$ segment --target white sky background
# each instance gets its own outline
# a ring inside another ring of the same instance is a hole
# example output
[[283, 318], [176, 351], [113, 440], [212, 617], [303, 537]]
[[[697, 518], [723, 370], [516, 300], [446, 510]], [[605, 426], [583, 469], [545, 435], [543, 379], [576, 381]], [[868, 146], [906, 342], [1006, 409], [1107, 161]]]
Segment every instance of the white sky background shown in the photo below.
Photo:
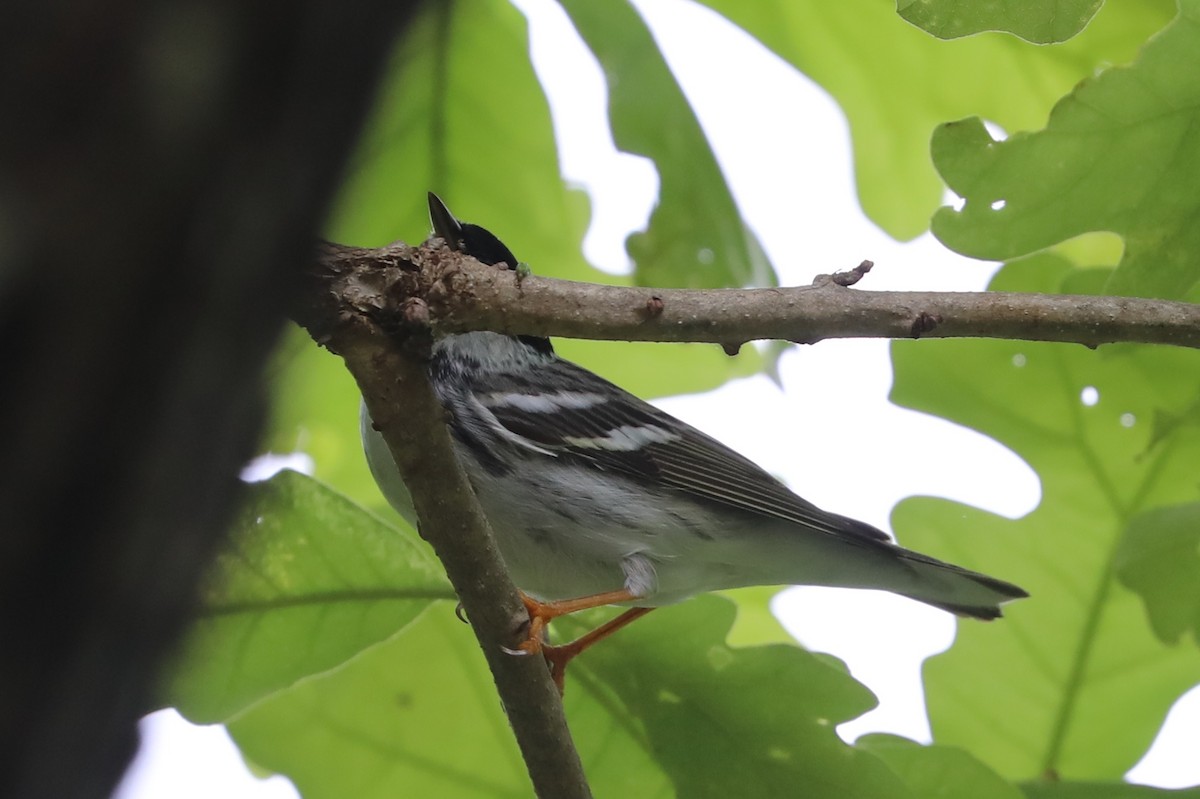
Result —
[[[863, 216], [855, 195], [848, 129], [839, 109], [824, 92], [717, 15], [683, 0], [636, 0], [702, 121], [743, 213], [771, 257], [783, 285], [809, 284], [815, 274], [850, 268], [866, 257], [877, 264], [863, 284], [869, 289], [982, 290], [995, 266], [954, 256], [929, 237], [898, 245]], [[886, 342], [841, 340], [794, 348], [781, 360], [782, 392], [764, 377], [741, 380], [705, 395], [670, 399], [656, 403], [746, 454], [814, 503], [887, 529], [890, 510], [901, 498], [916, 494], [943, 496], [1016, 518], [1034, 509], [1041, 495], [1036, 476], [1018, 457], [990, 439], [938, 419], [892, 406], [886, 400], [892, 377]], [[919, 676], [920, 661], [952, 643], [953, 617], [913, 601], [878, 592], [796, 587], [776, 600], [775, 610], [804, 646], [838, 655], [879, 698], [881, 707], [838, 729], [849, 741], [866, 732], [887, 731], [924, 741], [930, 739]], [[593, 226], [584, 245], [588, 260], [612, 272], [629, 269], [623, 241], [629, 231], [643, 227], [657, 192], [657, 178], [648, 161], [615, 153], [608, 131], [602, 72], [553, 0], [514, 0], [530, 18], [534, 60], [552, 101], [565, 177], [588, 188], [593, 200]], [[170, 710], [143, 721], [144, 748], [117, 796], [121, 799], [196, 798], [290, 799], [298, 794], [285, 778], [258, 779], [248, 773], [222, 727], [194, 728]], [[1167, 787], [1200, 784], [1200, 764], [1193, 751], [1200, 729], [1200, 690], [1194, 690], [1178, 702], [1153, 750], [1129, 775], [1133, 781]]]

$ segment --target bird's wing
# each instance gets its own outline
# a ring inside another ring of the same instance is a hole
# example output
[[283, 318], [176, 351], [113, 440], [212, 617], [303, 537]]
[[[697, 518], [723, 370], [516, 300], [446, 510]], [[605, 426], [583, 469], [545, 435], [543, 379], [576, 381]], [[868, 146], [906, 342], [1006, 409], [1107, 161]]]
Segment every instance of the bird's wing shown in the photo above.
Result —
[[481, 377], [473, 388], [475, 397], [509, 436], [520, 436], [539, 450], [654, 485], [681, 492], [697, 499], [800, 525], [805, 528], [866, 543], [888, 542], [888, 535], [868, 524], [821, 510], [800, 497], [748, 459], [700, 431], [572, 363], [556, 359], [545, 364], [546, 371], [534, 378], [498, 372]]

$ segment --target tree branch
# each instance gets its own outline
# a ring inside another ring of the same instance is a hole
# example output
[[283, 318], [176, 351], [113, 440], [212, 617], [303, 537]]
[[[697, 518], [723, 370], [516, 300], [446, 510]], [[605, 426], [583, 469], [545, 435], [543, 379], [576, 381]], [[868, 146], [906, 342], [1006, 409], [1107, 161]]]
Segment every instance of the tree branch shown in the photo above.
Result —
[[445, 568], [487, 660], [538, 797], [582, 799], [592, 796], [567, 726], [560, 698], [541, 657], [517, 657], [504, 652], [504, 648], [517, 646], [517, 631], [529, 619], [492, 539], [490, 528], [451, 446], [443, 410], [429, 383], [421, 350], [428, 348], [428, 329], [419, 311], [411, 303], [403, 306], [402, 336], [391, 335], [353, 305], [354, 288], [327, 282], [334, 275], [318, 269], [302, 299], [305, 304], [292, 315], [320, 342], [342, 357], [359, 386], [375, 424], [384, 437], [412, 495], [423, 537], [430, 542]]
[[[751, 339], [779, 339], [802, 343], [848, 337], [921, 338], [977, 337], [1078, 343], [1091, 347], [1117, 341], [1200, 347], [1200, 304], [1124, 297], [993, 292], [903, 292], [850, 290], [840, 276], [819, 276], [811, 286], [782, 288], [702, 290], [619, 287], [518, 275], [481, 264], [460, 254], [427, 245], [417, 250], [398, 244], [376, 250], [329, 244], [322, 258], [325, 266], [354, 288], [360, 307], [384, 319], [389, 315], [387, 297], [425, 304], [434, 330], [441, 334], [483, 329], [506, 333], [611, 340], [712, 342], [733, 349]], [[861, 267], [848, 273], [856, 279], [866, 270]]]
[[416, 249], [400, 243], [375, 250], [326, 243], [305, 276], [307, 284], [292, 315], [320, 342], [341, 355], [354, 376], [412, 494], [423, 533], [442, 560], [482, 646], [539, 796], [589, 796], [588, 788], [563, 716], [561, 703], [541, 661], [504, 654], [525, 611], [495, 547], [486, 520], [453, 453], [442, 409], [429, 385], [424, 363], [432, 335], [486, 329], [506, 333], [603, 339], [714, 342], [733, 350], [744, 341], [768, 337], [809, 343], [832, 337], [982, 337], [1075, 342], [1091, 346], [1122, 340], [1200, 347], [1200, 307], [1184, 303], [1111, 297], [994, 293], [870, 292], [848, 289], [870, 269], [869, 261], [844, 274], [819, 276], [812, 286], [774, 289], [692, 291], [615, 287], [533, 277], [487, 266], [448, 249], [435, 239]]

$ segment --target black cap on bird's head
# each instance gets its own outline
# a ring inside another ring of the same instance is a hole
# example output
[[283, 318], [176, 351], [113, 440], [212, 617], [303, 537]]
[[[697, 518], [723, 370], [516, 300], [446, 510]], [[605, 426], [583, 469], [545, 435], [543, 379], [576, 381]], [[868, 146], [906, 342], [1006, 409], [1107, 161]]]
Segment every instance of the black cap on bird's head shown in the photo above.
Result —
[[436, 194], [428, 192], [428, 200], [431, 220], [435, 235], [443, 239], [450, 248], [470, 256], [487, 265], [497, 265], [503, 263], [511, 270], [517, 270], [518, 261], [511, 251], [491, 232], [477, 225], [458, 221]]
[[[509, 248], [488, 230], [480, 226], [458, 221], [437, 195], [428, 191], [430, 216], [435, 235], [444, 240], [451, 249], [464, 253], [487, 265], [503, 264], [510, 270], [518, 270], [518, 261]], [[515, 337], [521, 342], [543, 355], [553, 355], [553, 346], [548, 338], [525, 335]]]

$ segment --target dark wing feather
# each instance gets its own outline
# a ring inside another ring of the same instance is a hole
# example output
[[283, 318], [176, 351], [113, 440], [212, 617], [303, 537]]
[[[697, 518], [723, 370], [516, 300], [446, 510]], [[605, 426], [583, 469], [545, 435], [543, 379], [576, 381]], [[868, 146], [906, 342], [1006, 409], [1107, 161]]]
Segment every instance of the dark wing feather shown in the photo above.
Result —
[[[568, 456], [598, 468], [687, 494], [694, 498], [785, 521], [825, 533], [872, 543], [889, 542], [888, 535], [870, 525], [821, 510], [797, 495], [751, 461], [703, 433], [595, 375], [566, 361], [556, 360], [544, 365], [553, 374], [531, 380], [492, 373], [473, 387], [496, 420], [508, 430], [560, 456]], [[502, 398], [512, 394], [534, 396], [550, 394], [549, 385], [554, 385], [554, 392], [569, 392], [601, 398], [584, 407], [558, 407], [541, 413]], [[649, 441], [634, 449], [609, 449], [579, 444], [584, 441], [604, 438], [621, 429], [656, 431]]]

